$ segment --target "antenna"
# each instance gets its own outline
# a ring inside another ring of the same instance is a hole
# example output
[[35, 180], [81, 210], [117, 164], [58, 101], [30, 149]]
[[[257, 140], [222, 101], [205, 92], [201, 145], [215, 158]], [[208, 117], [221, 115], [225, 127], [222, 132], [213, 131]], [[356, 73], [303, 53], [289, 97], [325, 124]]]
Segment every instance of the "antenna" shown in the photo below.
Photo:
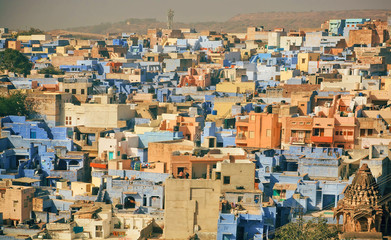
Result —
[[168, 29], [170, 29], [171, 30], [173, 26], [174, 11], [171, 9], [169, 9], [167, 15], [168, 20], [167, 25]]

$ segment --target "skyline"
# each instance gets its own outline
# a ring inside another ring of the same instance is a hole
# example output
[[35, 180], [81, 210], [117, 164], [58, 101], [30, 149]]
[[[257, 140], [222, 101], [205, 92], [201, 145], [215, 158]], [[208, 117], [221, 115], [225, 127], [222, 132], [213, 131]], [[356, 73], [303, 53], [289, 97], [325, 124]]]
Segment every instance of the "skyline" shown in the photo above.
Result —
[[[148, 0], [141, 2], [137, 2], [126, 0], [111, 0], [109, 4], [104, 0], [69, 0], [65, 2], [57, 0], [38, 0], [34, 1], [24, 0], [18, 0], [12, 1], [4, 0], [0, 0], [0, 21], [2, 26], [14, 29], [26, 29], [32, 27], [40, 28], [44, 30], [62, 29], [123, 21], [127, 19], [134, 18], [146, 19], [147, 18], [154, 18], [160, 21], [166, 21], [167, 10], [171, 8], [175, 11], [174, 22], [182, 22], [186, 23], [195, 22], [205, 22], [210, 21], [223, 22], [237, 15], [242, 14], [265, 12], [298, 12], [321, 11], [352, 10], [386, 10], [391, 8], [388, 0], [374, 0], [369, 2], [361, 0], [348, 0], [344, 1], [330, 0], [326, 8], [317, 2], [312, 0], [300, 0], [296, 1], [286, 0], [282, 0], [271, 2], [262, 2], [260, 5], [258, 0], [244, 0], [244, 4], [239, 8], [236, 7], [236, 1], [230, 0], [217, 0], [211, 1], [203, 0], [199, 0], [195, 6], [192, 6], [192, 11], [186, 11], [189, 9], [188, 4], [183, 4], [183, 1], [175, 0], [160, 1], [154, 0]], [[11, 11], [8, 9], [19, 9], [22, 6], [29, 11]], [[223, 5], [225, 9], [219, 12]], [[205, 8], [205, 4], [210, 7]]]

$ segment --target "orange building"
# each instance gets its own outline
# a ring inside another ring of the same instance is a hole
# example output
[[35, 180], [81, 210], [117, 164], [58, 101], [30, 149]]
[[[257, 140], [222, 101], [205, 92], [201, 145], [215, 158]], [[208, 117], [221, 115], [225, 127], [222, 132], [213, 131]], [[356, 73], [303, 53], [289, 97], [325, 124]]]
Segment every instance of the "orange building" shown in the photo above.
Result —
[[176, 116], [175, 119], [166, 119], [161, 122], [159, 130], [164, 131], [179, 131], [183, 133], [184, 138], [193, 141], [196, 139], [196, 135], [200, 133], [201, 131], [203, 119], [202, 117], [192, 117]]
[[122, 71], [121, 67], [122, 67], [123, 64], [119, 62], [110, 62], [105, 65], [110, 67], [110, 73], [121, 73]]
[[276, 148], [280, 146], [281, 136], [281, 124], [278, 120], [278, 114], [262, 113], [250, 112], [249, 117], [242, 119], [238, 117], [236, 124], [237, 131], [236, 142], [236, 146], [241, 147], [270, 148]]
[[178, 87], [196, 86], [199, 87], [207, 87], [211, 85], [211, 77], [209, 69], [195, 68], [189, 68], [188, 71], [188, 75], [182, 76], [181, 77]]
[[0, 210], [3, 214], [3, 219], [7, 221], [12, 221], [15, 225], [31, 218], [31, 212], [33, 208], [33, 204], [32, 204], [34, 196], [35, 188], [31, 187], [17, 186], [11, 186], [13, 187], [1, 188], [0, 191]]
[[12, 49], [20, 51], [22, 50], [22, 46], [20, 41], [16, 41], [17, 40], [13, 41], [8, 41], [7, 44], [9, 45], [7, 45], [9, 49]]
[[204, 154], [201, 154], [201, 149], [198, 155], [193, 152], [187, 152], [177, 155], [173, 154], [171, 157], [169, 173], [173, 174], [174, 178], [185, 178], [188, 173], [188, 178], [193, 179], [201, 178], [204, 179], [212, 179], [212, 170], [217, 168], [216, 167], [217, 162], [221, 162], [225, 160], [229, 161], [229, 162], [234, 164], [235, 160], [239, 160], [247, 159], [246, 153], [242, 150], [234, 151], [238, 149], [210, 149], [208, 153]]
[[332, 147], [334, 142], [334, 136], [335, 122], [334, 118], [325, 118], [317, 117], [313, 119], [313, 127], [311, 140], [314, 145], [318, 147]]
[[304, 116], [305, 117], [284, 117], [282, 120], [282, 135], [281, 139], [282, 145], [304, 145], [311, 144], [311, 136], [313, 125], [313, 118]]

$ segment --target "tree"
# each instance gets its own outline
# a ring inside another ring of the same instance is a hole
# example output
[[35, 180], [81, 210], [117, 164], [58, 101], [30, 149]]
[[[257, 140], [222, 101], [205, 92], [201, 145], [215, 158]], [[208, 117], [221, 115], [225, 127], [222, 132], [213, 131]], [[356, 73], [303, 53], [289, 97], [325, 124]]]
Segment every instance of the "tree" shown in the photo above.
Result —
[[39, 70], [38, 73], [43, 74], [59, 75], [63, 75], [64, 73], [65, 72], [61, 70], [56, 68], [53, 66], [49, 66], [45, 68]]
[[25, 94], [19, 91], [15, 91], [10, 94], [11, 95], [5, 96], [0, 96], [0, 117], [11, 115], [26, 116], [30, 116], [34, 113], [33, 108], [34, 110], [34, 106], [33, 102], [27, 99], [27, 94]]
[[19, 31], [17, 34], [17, 36], [22, 35], [26, 35], [41, 34], [45, 34], [45, 32], [37, 28], [32, 28], [32, 26], [29, 30], [25, 31]]
[[318, 218], [315, 220], [311, 220], [306, 222], [300, 217], [296, 222], [292, 222], [285, 225], [276, 231], [276, 239], [283, 240], [324, 240], [333, 239], [337, 238], [338, 233], [337, 232], [337, 228], [334, 226], [327, 226], [327, 220], [323, 218]]
[[11, 49], [7, 49], [4, 51], [0, 52], [0, 69], [1, 71], [8, 70], [8, 71], [22, 74], [26, 75], [29, 74], [32, 67], [32, 63], [28, 60], [28, 58], [18, 51], [16, 50]]

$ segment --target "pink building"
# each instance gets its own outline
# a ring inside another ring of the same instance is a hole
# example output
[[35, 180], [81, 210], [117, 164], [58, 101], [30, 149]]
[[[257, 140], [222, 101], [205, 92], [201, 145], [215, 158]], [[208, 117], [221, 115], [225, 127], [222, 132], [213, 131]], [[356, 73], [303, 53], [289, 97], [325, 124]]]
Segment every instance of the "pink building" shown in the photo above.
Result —
[[209, 69], [195, 68], [189, 68], [188, 71], [188, 75], [182, 76], [181, 77], [180, 82], [178, 86], [179, 87], [195, 86], [204, 88], [210, 86], [211, 84], [211, 77]]

